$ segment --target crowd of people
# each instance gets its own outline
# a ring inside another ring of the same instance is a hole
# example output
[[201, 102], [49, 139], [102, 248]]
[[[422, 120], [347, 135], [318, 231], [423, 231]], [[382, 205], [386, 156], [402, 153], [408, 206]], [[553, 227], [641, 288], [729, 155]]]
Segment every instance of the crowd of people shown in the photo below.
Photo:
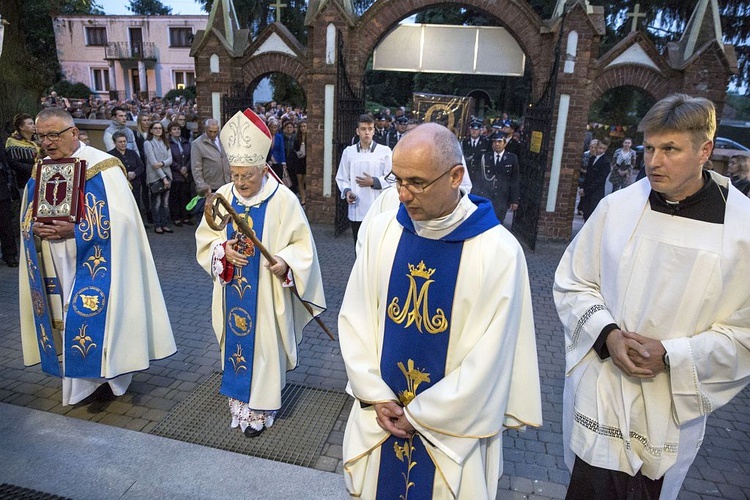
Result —
[[[19, 210], [22, 259], [6, 260], [19, 265], [19, 294], [24, 362], [62, 379], [63, 405], [78, 404], [103, 395], [122, 396], [136, 371], [148, 369], [150, 361], [173, 355], [176, 347], [140, 211], [151, 211], [156, 234], [171, 233], [171, 225], [194, 223], [187, 214], [170, 208], [170, 200], [214, 192], [230, 219], [201, 219], [195, 235], [197, 261], [212, 278], [212, 321], [224, 367], [220, 392], [227, 397], [231, 427], [254, 439], [274, 425], [288, 371], [296, 367], [303, 327], [327, 308], [314, 239], [304, 209], [304, 176], [290, 163], [305, 157], [306, 126], [296, 110], [238, 112], [227, 124], [205, 119], [202, 133], [191, 142], [179, 120], [163, 121], [141, 113], [133, 138], [122, 128], [123, 107], [110, 109], [112, 150], [108, 154], [84, 144], [70, 112], [51, 106], [35, 118], [19, 114], [4, 153], [27, 178]], [[509, 150], [517, 132], [512, 122], [500, 123], [488, 138], [483, 122], [473, 119], [464, 144], [444, 125], [424, 122], [408, 130], [409, 119], [386, 133], [380, 116], [364, 114], [358, 118], [357, 141], [345, 150], [335, 179], [350, 208], [357, 254], [338, 317], [339, 342], [349, 381], [347, 391], [354, 399], [343, 440], [344, 473], [349, 494], [359, 497], [494, 498], [502, 468], [503, 429], [542, 425], [542, 404], [530, 285], [523, 248], [501, 224], [507, 210], [518, 207], [518, 156]], [[748, 157], [733, 157], [728, 178], [706, 169], [716, 129], [715, 107], [709, 100], [676, 94], [657, 102], [641, 121], [647, 182], [630, 183], [635, 156], [630, 139], [608, 157], [609, 139], [592, 140], [584, 157], [582, 184], [586, 223], [567, 249], [555, 273], [553, 296], [565, 334], [566, 372], [563, 420], [565, 459], [572, 472], [567, 498], [675, 498], [701, 444], [708, 414], [728, 402], [750, 382], [750, 290], [744, 270], [750, 227]], [[57, 207], [57, 195], [36, 185], [33, 159], [44, 154], [52, 160], [78, 159], [86, 161], [85, 203], [88, 216], [81, 222], [34, 219], [35, 194]], [[608, 179], [619, 188], [605, 198], [599, 186]], [[143, 176], [141, 197], [129, 190]], [[297, 175], [297, 192], [283, 180]], [[8, 206], [0, 189], [0, 209]], [[133, 302], [143, 313], [132, 315]]]

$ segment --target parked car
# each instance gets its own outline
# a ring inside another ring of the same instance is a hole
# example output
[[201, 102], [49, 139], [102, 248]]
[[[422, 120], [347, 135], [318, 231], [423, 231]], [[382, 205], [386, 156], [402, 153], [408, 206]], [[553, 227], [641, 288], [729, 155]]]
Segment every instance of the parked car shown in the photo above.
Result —
[[714, 149], [728, 149], [744, 151], [750, 151], [750, 148], [747, 147], [733, 140], [727, 138], [721, 137], [717, 137], [714, 143]]

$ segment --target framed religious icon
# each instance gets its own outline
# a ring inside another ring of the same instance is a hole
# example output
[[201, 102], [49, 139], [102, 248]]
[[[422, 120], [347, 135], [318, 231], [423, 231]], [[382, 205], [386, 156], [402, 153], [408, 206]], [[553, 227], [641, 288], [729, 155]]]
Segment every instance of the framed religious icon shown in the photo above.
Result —
[[431, 94], [413, 93], [413, 115], [420, 122], [434, 122], [442, 124], [451, 130], [461, 140], [466, 134], [470, 113], [473, 107], [473, 100], [471, 97]]
[[56, 220], [78, 223], [83, 219], [85, 210], [84, 196], [86, 161], [75, 158], [64, 158], [57, 160], [48, 159], [38, 161], [36, 165], [35, 186], [32, 214], [35, 221], [46, 223]]

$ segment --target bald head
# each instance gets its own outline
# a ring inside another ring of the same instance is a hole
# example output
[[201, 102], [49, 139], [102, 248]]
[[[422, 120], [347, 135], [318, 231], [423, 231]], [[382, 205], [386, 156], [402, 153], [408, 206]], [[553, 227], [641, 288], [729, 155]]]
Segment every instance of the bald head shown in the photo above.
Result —
[[460, 145], [454, 134], [444, 126], [433, 123], [425, 123], [403, 136], [394, 149], [392, 160], [392, 171], [395, 178], [400, 200], [413, 220], [418, 221], [433, 220], [449, 214], [455, 209], [460, 199], [460, 186], [464, 173]]
[[441, 173], [462, 162], [462, 153], [460, 143], [454, 134], [447, 127], [434, 123], [423, 123], [412, 130], [399, 141], [393, 151], [393, 158], [403, 150], [410, 150], [405, 154], [415, 154], [426, 155], [432, 164], [436, 166]]

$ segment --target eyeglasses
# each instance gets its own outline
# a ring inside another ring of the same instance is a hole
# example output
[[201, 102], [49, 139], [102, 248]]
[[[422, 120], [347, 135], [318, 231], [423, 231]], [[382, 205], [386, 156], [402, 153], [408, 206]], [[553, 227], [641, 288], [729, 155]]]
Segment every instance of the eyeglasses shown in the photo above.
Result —
[[44, 141], [46, 139], [52, 142], [55, 142], [59, 140], [61, 135], [75, 126], [71, 126], [59, 132], [53, 132], [46, 134], [37, 134], [40, 141]]
[[425, 183], [421, 181], [407, 183], [395, 175], [392, 171], [386, 175], [385, 180], [392, 184], [395, 184], [397, 190], [399, 190], [403, 187], [413, 194], [421, 194], [429, 187], [448, 174], [458, 165], [455, 165], [431, 181]]
[[253, 179], [257, 174], [258, 173], [250, 173], [248, 174], [232, 174], [230, 175], [230, 179], [235, 183], [239, 181], [243, 182], [247, 182]]

